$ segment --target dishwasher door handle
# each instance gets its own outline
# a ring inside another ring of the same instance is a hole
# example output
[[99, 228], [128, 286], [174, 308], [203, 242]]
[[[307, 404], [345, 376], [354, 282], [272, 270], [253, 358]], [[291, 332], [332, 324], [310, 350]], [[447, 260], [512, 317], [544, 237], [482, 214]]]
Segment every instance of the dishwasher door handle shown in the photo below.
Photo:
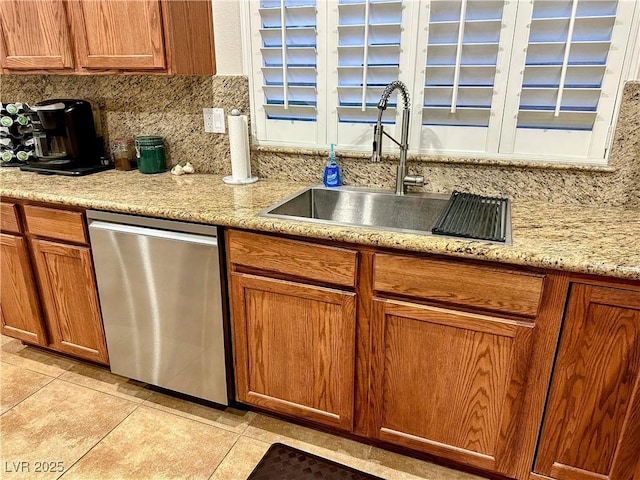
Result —
[[179, 241], [216, 247], [218, 246], [217, 237], [198, 235], [194, 234], [149, 228], [101, 221], [91, 221], [89, 224], [89, 230], [101, 230], [107, 232], [152, 237], [170, 240]]

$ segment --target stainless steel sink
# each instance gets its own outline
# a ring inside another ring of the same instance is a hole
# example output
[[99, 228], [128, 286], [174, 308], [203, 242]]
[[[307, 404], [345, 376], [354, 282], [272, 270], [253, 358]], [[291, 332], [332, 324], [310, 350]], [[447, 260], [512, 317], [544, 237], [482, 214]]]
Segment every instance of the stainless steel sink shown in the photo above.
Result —
[[434, 194], [409, 194], [401, 196], [389, 191], [351, 187], [329, 188], [321, 186], [311, 186], [260, 212], [261, 216], [300, 220], [323, 224], [334, 225], [367, 226], [379, 229], [431, 235], [431, 229], [436, 222], [447, 203], [450, 195]]

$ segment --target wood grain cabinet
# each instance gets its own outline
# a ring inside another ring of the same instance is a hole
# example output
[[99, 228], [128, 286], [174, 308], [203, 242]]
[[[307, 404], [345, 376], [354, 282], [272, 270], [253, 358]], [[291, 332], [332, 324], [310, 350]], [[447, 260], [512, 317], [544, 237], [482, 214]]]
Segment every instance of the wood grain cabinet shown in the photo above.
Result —
[[366, 437], [518, 480], [640, 480], [640, 288], [636, 282], [621, 285], [594, 278], [595, 286], [582, 283], [582, 275], [425, 255], [412, 255], [366, 247], [336, 247], [314, 242], [229, 230], [227, 239], [237, 396], [240, 401], [268, 410], [342, 429]]
[[35, 1], [31, 0], [0, 0], [0, 65], [6, 70], [45, 70], [49, 69], [71, 71], [74, 65], [73, 54], [64, 0]]
[[206, 0], [0, 0], [0, 22], [2, 26], [0, 42], [0, 64], [7, 73], [38, 70], [50, 73], [114, 73], [125, 71], [142, 73], [151, 71], [179, 74], [215, 74], [211, 2]]
[[28, 342], [99, 363], [108, 364], [108, 358], [97, 294], [93, 265], [87, 238], [84, 217], [81, 212], [40, 206], [20, 205], [2, 201], [1, 265], [2, 271], [0, 306], [3, 334]]
[[377, 253], [374, 261], [370, 410], [370, 435], [379, 439], [514, 478], [526, 478], [530, 471], [538, 425], [542, 415], [546, 385], [550, 374], [554, 343], [560, 324], [564, 279], [548, 275], [466, 263]]
[[[316, 285], [318, 277], [326, 283], [354, 285], [356, 254], [352, 251], [249, 233], [231, 231], [227, 235], [230, 281], [237, 400], [269, 410], [310, 420], [350, 432], [353, 423], [355, 344], [356, 293], [339, 288]], [[295, 280], [282, 280], [283, 273]]]
[[637, 480], [640, 476], [640, 292], [581, 283], [572, 285], [547, 408], [533, 478], [551, 477], [560, 480]]
[[47, 342], [37, 291], [26, 240], [23, 236], [9, 234], [2, 232], [0, 236], [0, 261], [1, 265], [0, 278], [0, 317], [2, 334], [16, 338], [29, 343], [46, 346]]

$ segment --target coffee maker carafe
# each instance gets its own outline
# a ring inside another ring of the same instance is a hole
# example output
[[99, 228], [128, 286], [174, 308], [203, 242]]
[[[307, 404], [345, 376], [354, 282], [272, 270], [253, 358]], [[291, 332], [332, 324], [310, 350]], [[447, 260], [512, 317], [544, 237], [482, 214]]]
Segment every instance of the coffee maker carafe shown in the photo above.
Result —
[[41, 102], [31, 106], [32, 114], [33, 134], [35, 149], [33, 158], [29, 162], [28, 166], [20, 167], [24, 170], [37, 171], [44, 173], [57, 173], [71, 175], [80, 175], [112, 167], [100, 164], [103, 146], [102, 139], [97, 133], [91, 104], [85, 100], [69, 99], [63, 100], [53, 99]]

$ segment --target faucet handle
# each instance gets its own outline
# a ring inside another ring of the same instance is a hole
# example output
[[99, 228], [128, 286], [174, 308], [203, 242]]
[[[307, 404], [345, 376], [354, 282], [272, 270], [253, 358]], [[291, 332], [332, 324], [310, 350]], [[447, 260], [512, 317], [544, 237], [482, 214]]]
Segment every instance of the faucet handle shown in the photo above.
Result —
[[374, 127], [373, 152], [371, 158], [371, 162], [377, 163], [381, 161], [382, 137], [383, 131], [383, 127], [379, 119], [378, 123]]

